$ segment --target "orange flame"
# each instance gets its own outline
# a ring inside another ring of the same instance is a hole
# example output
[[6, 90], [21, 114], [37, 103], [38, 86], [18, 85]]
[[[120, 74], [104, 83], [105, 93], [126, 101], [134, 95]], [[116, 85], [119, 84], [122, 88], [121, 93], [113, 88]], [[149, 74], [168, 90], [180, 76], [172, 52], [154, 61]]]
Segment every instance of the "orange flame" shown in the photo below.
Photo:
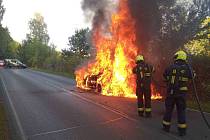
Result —
[[[93, 34], [93, 41], [96, 47], [97, 54], [94, 62], [89, 62], [88, 65], [81, 68], [75, 72], [76, 76], [77, 86], [84, 89], [89, 89], [84, 82], [84, 78], [88, 75], [96, 75], [102, 73], [97, 81], [102, 87], [102, 95], [136, 98], [135, 91], [136, 87], [136, 83], [135, 76], [132, 72], [132, 70], [135, 65], [135, 58], [137, 55], [138, 49], [135, 43], [136, 40], [135, 23], [130, 14], [129, 9], [127, 5], [127, 0], [120, 0], [118, 12], [112, 15], [111, 25], [109, 30], [111, 35], [104, 35], [101, 27], [98, 27]], [[155, 99], [159, 99], [161, 98], [160, 94], [155, 94], [153, 85], [152, 88], [153, 93], [152, 98]]]

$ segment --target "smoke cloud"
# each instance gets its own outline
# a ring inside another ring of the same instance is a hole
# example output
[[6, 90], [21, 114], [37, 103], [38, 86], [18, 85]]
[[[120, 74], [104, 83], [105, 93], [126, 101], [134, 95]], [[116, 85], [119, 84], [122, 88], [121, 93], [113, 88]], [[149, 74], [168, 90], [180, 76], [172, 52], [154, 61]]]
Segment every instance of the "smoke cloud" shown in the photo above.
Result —
[[[129, 8], [131, 14], [135, 22], [136, 30], [136, 46], [140, 46], [139, 47], [140, 52], [144, 54], [146, 58], [150, 61], [159, 61], [159, 59], [158, 59], [161, 54], [159, 50], [159, 46], [158, 46], [154, 43], [158, 41], [156, 41], [160, 35], [161, 17], [156, 0], [127, 0], [127, 4]], [[108, 32], [108, 28], [110, 25], [111, 19], [111, 15], [117, 10], [118, 6], [119, 0], [83, 0], [82, 3], [82, 8], [84, 12], [85, 16], [87, 20], [92, 22], [93, 31], [93, 33], [95, 29], [99, 29], [105, 33]], [[155, 53], [156, 59], [150, 57]], [[154, 62], [152, 63], [156, 63], [158, 62]]]
[[92, 21], [92, 24], [93, 30], [100, 27], [102, 29], [105, 31], [107, 30], [110, 24], [111, 18], [111, 14], [116, 10], [116, 6], [118, 1], [116, 0], [83, 0], [82, 3], [82, 8], [84, 12], [87, 21]]

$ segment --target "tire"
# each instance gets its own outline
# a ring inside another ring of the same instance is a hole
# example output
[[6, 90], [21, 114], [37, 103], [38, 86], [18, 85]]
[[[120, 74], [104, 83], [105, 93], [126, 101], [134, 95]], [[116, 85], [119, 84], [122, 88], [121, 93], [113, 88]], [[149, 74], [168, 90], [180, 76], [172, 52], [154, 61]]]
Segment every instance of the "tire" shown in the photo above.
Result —
[[101, 93], [102, 91], [102, 86], [99, 84], [98, 84], [96, 89], [97, 91], [97, 93]]

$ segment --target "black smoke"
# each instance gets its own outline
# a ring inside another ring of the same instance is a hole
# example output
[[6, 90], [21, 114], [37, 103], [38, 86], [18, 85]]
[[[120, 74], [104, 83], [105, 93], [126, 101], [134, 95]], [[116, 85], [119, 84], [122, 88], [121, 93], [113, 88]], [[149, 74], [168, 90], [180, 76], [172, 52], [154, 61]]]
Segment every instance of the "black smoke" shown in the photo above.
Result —
[[100, 28], [104, 30], [107, 30], [109, 26], [111, 19], [111, 15], [113, 11], [114, 2], [113, 2], [109, 0], [83, 0], [82, 3], [82, 8], [86, 17], [86, 19], [91, 21], [92, 23], [93, 30], [96, 29]]
[[[136, 24], [137, 41], [139, 40], [139, 42], [137, 42], [139, 45], [140, 46], [144, 46], [146, 47], [148, 42], [152, 39], [153, 36], [155, 36], [159, 35], [159, 31], [161, 24], [161, 18], [156, 0], [128, 0], [128, 3], [129, 9], [134, 20], [135, 20]], [[143, 47], [142, 49], [144, 49]]]
[[[164, 67], [162, 67], [162, 51], [160, 51], [161, 46], [157, 44], [158, 40], [160, 36], [161, 20], [161, 16], [159, 8], [159, 6], [156, 0], [127, 0], [127, 4], [132, 17], [135, 22], [136, 41], [135, 43], [139, 48], [139, 52], [143, 53], [147, 61], [156, 67], [157, 75], [160, 76], [160, 74], [164, 70], [160, 69]], [[111, 18], [111, 16], [116, 9], [117, 11], [117, 9], [115, 5], [119, 2], [115, 0], [83, 0], [82, 3], [82, 8], [87, 19], [91, 21], [92, 21], [93, 32], [95, 31], [93, 30], [100, 28], [103, 30], [107, 30], [110, 24]], [[158, 77], [157, 79], [161, 79], [162, 78]]]

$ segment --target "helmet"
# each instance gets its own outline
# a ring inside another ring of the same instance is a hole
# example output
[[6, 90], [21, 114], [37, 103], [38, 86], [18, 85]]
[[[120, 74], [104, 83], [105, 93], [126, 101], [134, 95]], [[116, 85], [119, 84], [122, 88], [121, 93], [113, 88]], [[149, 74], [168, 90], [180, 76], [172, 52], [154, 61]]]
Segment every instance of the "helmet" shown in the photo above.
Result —
[[136, 59], [136, 63], [138, 61], [144, 61], [144, 59], [143, 55], [137, 55]]
[[179, 51], [175, 53], [174, 58], [176, 60], [182, 60], [186, 61], [187, 59], [187, 54], [183, 51]]

